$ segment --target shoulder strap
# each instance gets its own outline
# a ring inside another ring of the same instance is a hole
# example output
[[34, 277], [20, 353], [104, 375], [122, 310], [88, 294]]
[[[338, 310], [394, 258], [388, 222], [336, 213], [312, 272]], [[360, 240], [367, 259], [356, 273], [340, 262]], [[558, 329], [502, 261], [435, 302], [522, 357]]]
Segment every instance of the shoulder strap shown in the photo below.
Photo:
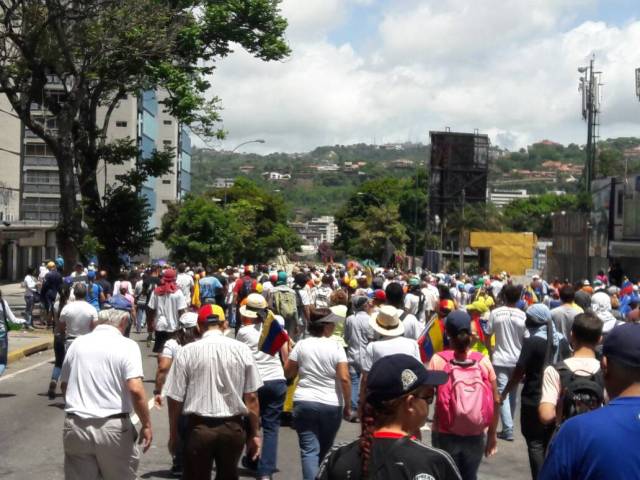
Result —
[[403, 311], [403, 312], [399, 317], [400, 321], [402, 321], [407, 317], [408, 313], [407, 311]]

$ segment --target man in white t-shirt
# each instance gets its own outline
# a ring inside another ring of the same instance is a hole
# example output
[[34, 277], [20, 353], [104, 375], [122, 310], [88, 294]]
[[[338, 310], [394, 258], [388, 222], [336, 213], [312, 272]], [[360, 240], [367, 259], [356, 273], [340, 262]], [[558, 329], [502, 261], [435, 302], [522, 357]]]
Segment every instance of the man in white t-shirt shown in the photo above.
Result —
[[141, 422], [139, 442], [146, 453], [152, 441], [152, 434], [149, 411], [144, 388], [141, 352], [136, 342], [123, 336], [129, 319], [126, 312], [111, 309], [100, 312], [98, 324], [92, 332], [77, 338], [68, 349], [61, 371], [62, 390], [65, 395], [65, 417], [63, 437], [65, 480], [81, 480], [102, 478], [106, 480], [135, 480], [141, 451], [135, 441], [137, 434], [129, 416], [134, 410]]
[[[583, 313], [575, 316], [571, 329], [571, 343], [574, 349], [573, 357], [564, 360], [563, 364], [569, 371], [581, 376], [587, 377], [598, 374], [600, 370], [600, 362], [596, 357], [595, 348], [601, 342], [603, 323], [594, 313]], [[544, 372], [542, 383], [542, 394], [539, 407], [540, 421], [544, 424], [561, 423], [565, 418], [556, 419], [559, 411], [562, 391], [567, 386], [562, 384], [561, 374], [555, 366], [548, 366]]]
[[[263, 431], [263, 448], [259, 459], [254, 466], [257, 478], [270, 478], [277, 470], [278, 435], [280, 427], [280, 419], [283, 409], [287, 387], [283, 369], [279, 355], [272, 356], [259, 350], [259, 342], [264, 318], [267, 312], [267, 303], [263, 296], [253, 292], [247, 298], [247, 303], [239, 308], [242, 326], [238, 331], [236, 339], [249, 347], [253, 354], [263, 385], [258, 390], [261, 423]], [[288, 354], [288, 344], [284, 344], [281, 350], [285, 362]]]
[[191, 306], [191, 299], [193, 294], [194, 284], [194, 280], [190, 274], [186, 273], [187, 265], [184, 263], [180, 263], [177, 268], [178, 272], [176, 280], [176, 283], [183, 294], [185, 298], [187, 306]]
[[176, 283], [176, 272], [172, 269], [167, 269], [163, 273], [159, 286], [154, 289], [149, 300], [147, 313], [149, 317], [147, 321], [153, 323], [155, 330], [155, 341], [153, 351], [155, 353], [160, 353], [165, 343], [178, 328], [178, 322], [181, 315], [186, 311], [187, 307], [186, 299]]
[[66, 304], [61, 311], [57, 327], [57, 332], [65, 335], [65, 346], [67, 350], [70, 345], [76, 338], [91, 332], [94, 324], [98, 319], [98, 314], [95, 308], [86, 301], [87, 291], [87, 286], [83, 283], [76, 283], [73, 288], [73, 292], [75, 300]]
[[404, 292], [402, 286], [396, 282], [392, 282], [386, 287], [385, 292], [388, 305], [395, 307], [399, 311], [398, 315], [403, 325], [404, 333], [403, 333], [405, 337], [413, 340], [418, 340], [424, 329], [424, 325], [419, 322], [416, 316], [404, 310]]
[[[498, 389], [501, 394], [512, 375], [519, 357], [526, 328], [525, 326], [526, 316], [523, 311], [514, 307], [520, 298], [521, 291], [519, 287], [508, 285], [503, 288], [502, 293], [506, 305], [495, 309], [491, 313], [488, 320], [486, 342], [489, 349], [491, 335], [495, 334], [495, 346], [492, 357], [492, 361], [497, 379]], [[499, 438], [513, 442], [513, 418], [517, 405], [517, 397], [516, 393], [510, 393], [507, 401], [502, 404], [500, 411], [502, 430], [498, 435]]]
[[575, 304], [575, 291], [572, 285], [564, 285], [558, 293], [563, 304], [551, 310], [552, 318], [556, 327], [557, 331], [561, 333], [568, 339], [570, 338], [572, 325], [574, 319], [579, 313], [583, 313], [581, 308]]

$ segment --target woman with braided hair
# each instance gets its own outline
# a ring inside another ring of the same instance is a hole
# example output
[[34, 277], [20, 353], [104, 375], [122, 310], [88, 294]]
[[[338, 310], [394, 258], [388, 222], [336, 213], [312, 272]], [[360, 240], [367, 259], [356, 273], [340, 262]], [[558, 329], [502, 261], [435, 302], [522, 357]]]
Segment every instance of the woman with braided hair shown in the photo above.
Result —
[[374, 363], [369, 373], [367, 384], [366, 400], [363, 409], [360, 439], [344, 445], [334, 447], [327, 455], [321, 465], [317, 480], [349, 479], [354, 480], [404, 480], [425, 479], [460, 480], [460, 475], [451, 457], [443, 451], [430, 447], [420, 442], [420, 429], [427, 419], [429, 405], [434, 398], [435, 386], [443, 384], [447, 381], [447, 373], [427, 370], [422, 363], [410, 355], [394, 354]]

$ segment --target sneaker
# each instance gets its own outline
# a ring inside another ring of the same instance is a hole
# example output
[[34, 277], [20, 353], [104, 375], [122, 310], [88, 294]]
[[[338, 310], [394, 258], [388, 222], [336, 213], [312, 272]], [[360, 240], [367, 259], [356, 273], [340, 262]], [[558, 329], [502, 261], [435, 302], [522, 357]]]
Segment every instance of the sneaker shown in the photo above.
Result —
[[53, 381], [51, 381], [47, 392], [47, 397], [48, 395], [49, 400], [55, 400], [56, 396], [56, 394], [57, 382]]
[[497, 438], [507, 441], [514, 441], [514, 439], [513, 432], [507, 431], [502, 431], [498, 433], [497, 434]]

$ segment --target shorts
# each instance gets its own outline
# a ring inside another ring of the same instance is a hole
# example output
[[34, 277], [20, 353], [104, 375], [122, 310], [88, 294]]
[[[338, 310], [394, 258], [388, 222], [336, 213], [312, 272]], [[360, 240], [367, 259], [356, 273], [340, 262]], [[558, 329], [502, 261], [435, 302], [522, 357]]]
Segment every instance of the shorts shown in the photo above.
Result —
[[168, 340], [173, 336], [174, 332], [162, 331], [155, 331], [155, 340], [153, 350], [154, 353], [161, 353], [166, 342]]

